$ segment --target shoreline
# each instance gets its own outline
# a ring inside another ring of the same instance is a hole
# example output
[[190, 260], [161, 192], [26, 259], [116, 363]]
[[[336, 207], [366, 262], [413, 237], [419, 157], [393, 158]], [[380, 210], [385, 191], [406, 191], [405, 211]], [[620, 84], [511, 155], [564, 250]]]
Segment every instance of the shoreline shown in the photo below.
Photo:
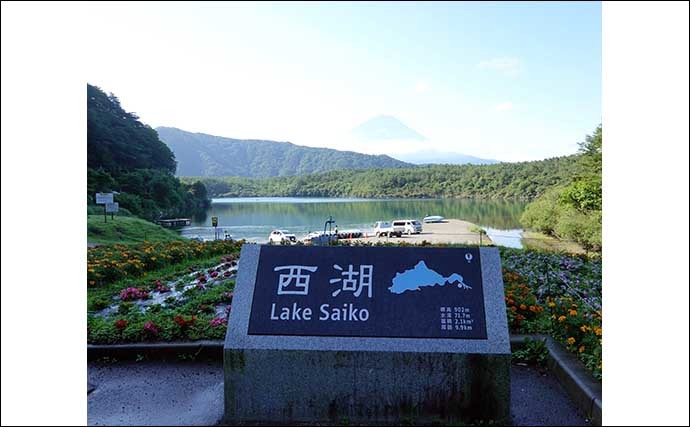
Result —
[[432, 243], [466, 244], [485, 245], [494, 244], [486, 234], [481, 235], [475, 231], [471, 231], [474, 227], [479, 228], [476, 224], [466, 221], [455, 219], [446, 219], [442, 222], [436, 223], [422, 223], [423, 231], [418, 234], [404, 235], [400, 238], [394, 237], [365, 237], [349, 239], [340, 239], [351, 242], [371, 242], [375, 243], [382, 242], [419, 244], [425, 241]]

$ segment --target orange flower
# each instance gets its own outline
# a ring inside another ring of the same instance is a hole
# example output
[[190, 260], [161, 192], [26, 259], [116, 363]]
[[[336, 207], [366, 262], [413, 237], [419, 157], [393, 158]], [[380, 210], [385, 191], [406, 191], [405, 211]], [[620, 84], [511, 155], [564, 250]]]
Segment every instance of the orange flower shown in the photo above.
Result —
[[567, 340], [568, 343], [572, 345], [573, 344], [576, 342], [575, 338], [571, 337], [570, 336]]
[[533, 305], [529, 306], [529, 310], [532, 312], [536, 312], [537, 311], [535, 306], [531, 306]]
[[527, 308], [525, 304], [520, 304], [520, 309], [522, 310], [526, 310]]
[[561, 322], [565, 321], [566, 319], [566, 317], [561, 315], [562, 316], [558, 317], [558, 321]]
[[569, 310], [569, 315], [571, 316], [575, 316], [577, 315], [577, 311], [573, 309]]
[[583, 353], [585, 349], [585, 346], [580, 346], [578, 350], [579, 353]]
[[513, 306], [511, 307], [510, 308], [513, 313], [517, 311], [517, 307]]

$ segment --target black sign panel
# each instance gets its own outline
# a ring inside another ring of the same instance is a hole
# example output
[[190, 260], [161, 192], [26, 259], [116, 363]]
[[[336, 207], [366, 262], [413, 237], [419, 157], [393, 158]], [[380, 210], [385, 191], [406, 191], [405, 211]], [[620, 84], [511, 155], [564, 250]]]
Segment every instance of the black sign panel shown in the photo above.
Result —
[[260, 254], [248, 333], [254, 335], [332, 336], [486, 339], [486, 326], [479, 249], [475, 248], [351, 247], [269, 246], [262, 246]]

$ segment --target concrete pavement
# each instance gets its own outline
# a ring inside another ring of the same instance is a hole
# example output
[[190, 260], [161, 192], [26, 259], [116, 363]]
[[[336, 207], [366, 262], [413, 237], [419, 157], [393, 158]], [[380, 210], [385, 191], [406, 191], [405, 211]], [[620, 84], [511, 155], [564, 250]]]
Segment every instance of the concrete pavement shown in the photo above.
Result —
[[[223, 413], [223, 377], [222, 362], [177, 362], [143, 361], [110, 363], [94, 362], [88, 363], [88, 381], [93, 389], [88, 395], [88, 425], [212, 425], [220, 423]], [[516, 426], [530, 425], [588, 425], [562, 387], [551, 373], [536, 368], [513, 365], [511, 371], [511, 413]]]

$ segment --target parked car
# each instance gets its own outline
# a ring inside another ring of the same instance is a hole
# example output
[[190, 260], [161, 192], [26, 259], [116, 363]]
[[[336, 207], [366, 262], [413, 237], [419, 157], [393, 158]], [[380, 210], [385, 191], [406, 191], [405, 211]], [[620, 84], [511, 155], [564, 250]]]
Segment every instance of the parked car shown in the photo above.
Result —
[[390, 222], [382, 221], [376, 221], [374, 230], [376, 237], [383, 237], [381, 236], [390, 237], [399, 237], [402, 235], [403, 229], [398, 229], [396, 230]]
[[293, 243], [297, 242], [296, 236], [288, 231], [286, 230], [273, 230], [269, 236], [269, 243], [280, 244]]
[[400, 231], [400, 232], [408, 235], [413, 234], [417, 234], [421, 233], [422, 229], [422, 224], [417, 220], [397, 220], [393, 221], [392, 225], [395, 231]]

